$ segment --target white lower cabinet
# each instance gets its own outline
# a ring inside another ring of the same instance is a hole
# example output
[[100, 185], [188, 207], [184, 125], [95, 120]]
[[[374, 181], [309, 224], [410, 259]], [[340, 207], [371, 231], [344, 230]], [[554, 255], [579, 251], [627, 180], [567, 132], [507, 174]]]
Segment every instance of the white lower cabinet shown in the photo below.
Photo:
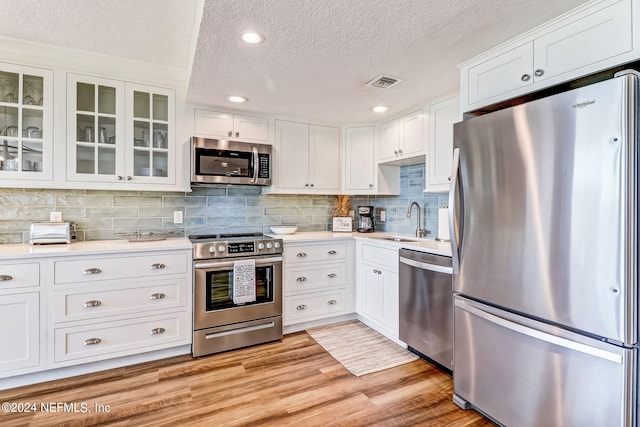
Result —
[[319, 241], [318, 242], [294, 244], [285, 242], [283, 267], [283, 325], [287, 326], [308, 321], [313, 321], [354, 312], [354, 301], [353, 294], [354, 284], [353, 261], [353, 241]]
[[124, 356], [191, 343], [191, 301], [189, 294], [191, 279], [191, 260], [189, 251], [149, 251], [113, 256], [96, 256], [64, 257], [54, 262], [54, 280], [49, 334], [53, 339], [53, 363], [58, 367]]
[[395, 340], [399, 340], [399, 293], [398, 270], [398, 249], [393, 249], [359, 241], [356, 245], [356, 265], [358, 265], [356, 284], [356, 311], [363, 321], [374, 329], [390, 338]]
[[27, 373], [40, 366], [40, 340], [39, 291], [18, 294], [0, 295], [0, 341], [2, 345], [2, 351], [0, 351], [0, 378], [21, 373]]

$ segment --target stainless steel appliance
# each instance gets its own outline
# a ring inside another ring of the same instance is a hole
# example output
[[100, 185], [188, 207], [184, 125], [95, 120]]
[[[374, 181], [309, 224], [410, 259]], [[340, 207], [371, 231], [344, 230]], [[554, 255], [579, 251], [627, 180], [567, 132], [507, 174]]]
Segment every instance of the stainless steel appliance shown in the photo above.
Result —
[[399, 249], [399, 306], [400, 310], [399, 327], [399, 338], [408, 345], [409, 349], [435, 362], [450, 373], [453, 369], [453, 302], [452, 279], [452, 262], [451, 257], [437, 255], [406, 249]]
[[623, 72], [614, 78], [454, 124], [454, 161], [449, 204], [454, 276], [454, 367], [454, 400], [460, 407], [477, 409], [502, 424], [512, 426], [638, 426], [638, 120], [638, 75]]
[[271, 185], [271, 175], [272, 147], [268, 145], [236, 141], [199, 138], [195, 137], [191, 139], [191, 185], [195, 186], [211, 184], [225, 184], [258, 185], [262, 186]]
[[[282, 339], [282, 241], [259, 234], [194, 235], [189, 237], [193, 243], [194, 265], [194, 310], [193, 355], [200, 356], [265, 342]], [[246, 268], [248, 265], [253, 279], [240, 283], [243, 277], [238, 275], [238, 267]], [[238, 301], [238, 291], [252, 294], [253, 298], [249, 301]]]
[[358, 223], [356, 230], [362, 233], [367, 232], [371, 232], [375, 231], [374, 218], [374, 206], [357, 206], [357, 212], [359, 216]]
[[30, 244], [34, 245], [51, 244], [68, 244], [77, 241], [76, 230], [76, 224], [71, 222], [35, 222], [31, 224], [30, 231]]

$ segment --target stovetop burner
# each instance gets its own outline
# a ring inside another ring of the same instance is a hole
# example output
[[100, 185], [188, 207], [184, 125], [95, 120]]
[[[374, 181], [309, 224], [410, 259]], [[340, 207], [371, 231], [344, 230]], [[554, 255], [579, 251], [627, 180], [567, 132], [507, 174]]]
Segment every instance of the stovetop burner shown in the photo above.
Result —
[[194, 260], [221, 258], [255, 256], [282, 253], [282, 239], [274, 239], [261, 233], [221, 233], [219, 234], [213, 234], [191, 235], [188, 237], [194, 246]]

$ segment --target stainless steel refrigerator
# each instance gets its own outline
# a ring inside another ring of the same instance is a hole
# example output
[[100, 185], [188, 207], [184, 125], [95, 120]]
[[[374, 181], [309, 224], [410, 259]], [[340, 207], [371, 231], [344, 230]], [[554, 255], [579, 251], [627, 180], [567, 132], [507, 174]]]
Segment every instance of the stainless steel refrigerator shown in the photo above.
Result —
[[454, 160], [449, 205], [454, 277], [454, 402], [464, 408], [473, 408], [506, 426], [638, 426], [638, 315], [638, 75], [623, 72], [615, 78], [474, 118], [454, 124]]

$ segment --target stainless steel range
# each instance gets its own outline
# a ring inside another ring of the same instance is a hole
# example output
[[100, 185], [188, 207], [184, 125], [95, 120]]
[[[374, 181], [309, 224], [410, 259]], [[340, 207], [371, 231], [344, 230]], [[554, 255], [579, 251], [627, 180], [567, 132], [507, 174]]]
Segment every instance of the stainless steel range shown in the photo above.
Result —
[[282, 240], [268, 237], [258, 233], [246, 234], [194, 235], [188, 237], [193, 242], [194, 266], [194, 327], [192, 352], [195, 357], [280, 339], [282, 338]]

